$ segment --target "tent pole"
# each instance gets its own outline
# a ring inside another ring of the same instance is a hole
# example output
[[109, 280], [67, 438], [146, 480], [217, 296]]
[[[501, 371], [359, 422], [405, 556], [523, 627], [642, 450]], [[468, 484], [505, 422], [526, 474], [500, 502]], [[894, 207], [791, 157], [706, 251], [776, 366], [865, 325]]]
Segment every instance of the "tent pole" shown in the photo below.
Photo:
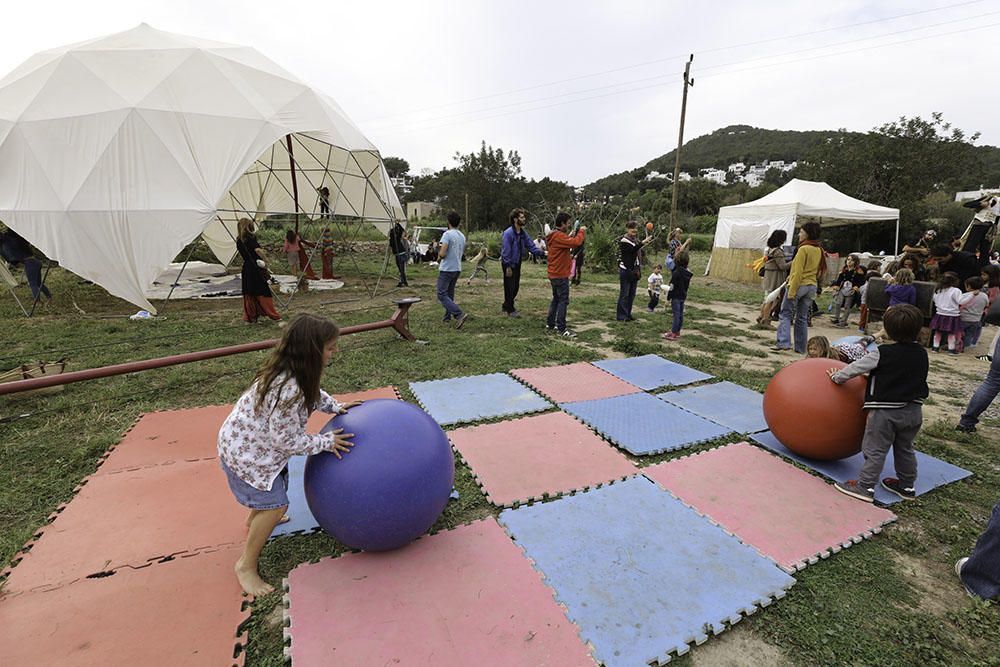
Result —
[[180, 270], [171, 285], [171, 288], [165, 300], [164, 307], [169, 300], [179, 281], [189, 261], [194, 249], [196, 242], [192, 244]]
[[287, 150], [289, 154], [289, 161], [291, 182], [292, 186], [293, 202], [295, 210], [295, 232], [297, 236], [299, 232], [299, 204], [294, 155], [293, 153], [291, 133], [286, 138]]
[[894, 255], [899, 255], [899, 219], [897, 216], [895, 232]]

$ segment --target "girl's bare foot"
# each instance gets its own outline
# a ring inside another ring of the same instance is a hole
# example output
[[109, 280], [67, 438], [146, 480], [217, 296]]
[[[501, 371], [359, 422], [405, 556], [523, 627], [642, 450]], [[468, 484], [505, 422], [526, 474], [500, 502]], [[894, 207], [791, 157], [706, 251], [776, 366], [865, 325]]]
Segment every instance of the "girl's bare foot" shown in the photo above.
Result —
[[[251, 510], [246, 520], [246, 526], [249, 527], [254, 517], [258, 512], [260, 510]], [[286, 523], [290, 521], [290, 517], [285, 513], [278, 522], [280, 524]]]
[[255, 597], [264, 596], [274, 591], [274, 587], [262, 580], [255, 569], [244, 566], [241, 558], [236, 564], [234, 569], [238, 580], [243, 590], [248, 594]]

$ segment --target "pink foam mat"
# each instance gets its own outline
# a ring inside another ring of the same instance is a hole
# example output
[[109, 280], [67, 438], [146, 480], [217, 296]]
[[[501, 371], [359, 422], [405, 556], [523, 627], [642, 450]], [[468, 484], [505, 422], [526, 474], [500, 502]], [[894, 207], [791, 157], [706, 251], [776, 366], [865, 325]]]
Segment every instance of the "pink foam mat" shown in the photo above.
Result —
[[125, 568], [108, 577], [81, 580], [59, 589], [0, 598], [0, 665], [97, 665], [242, 665], [243, 655], [234, 660], [234, 648], [243, 642], [237, 630], [248, 614], [242, 610], [242, 592], [233, 573], [233, 564], [241, 551], [237, 547], [185, 558], [180, 558], [138, 569]]
[[838, 492], [828, 483], [783, 461], [778, 457], [745, 443], [739, 443], [644, 468], [643, 472], [690, 506], [774, 561], [786, 571], [793, 572], [880, 531], [882, 526], [896, 518], [892, 512], [854, 499]]
[[218, 431], [231, 410], [232, 405], [222, 405], [148, 413], [141, 416], [134, 426], [127, 432], [120, 443], [114, 447], [96, 473], [106, 474], [144, 467], [176, 462], [212, 458], [216, 456]]
[[512, 370], [510, 373], [556, 403], [571, 402], [612, 397], [639, 392], [640, 388], [622, 380], [589, 363], [581, 362], [566, 365]]
[[333, 664], [358, 665], [594, 665], [574, 626], [567, 620], [539, 575], [493, 519], [487, 519], [421, 539], [398, 551], [379, 553], [354, 553], [295, 568], [288, 576], [289, 653], [296, 667]]
[[638, 472], [637, 468], [623, 455], [571, 416], [561, 411], [496, 423], [457, 429], [448, 433], [453, 444], [470, 467], [492, 503], [503, 506], [586, 488], [626, 477]]
[[117, 473], [92, 476], [80, 489], [76, 497], [55, 517], [11, 572], [4, 586], [4, 592], [21, 592], [58, 587], [90, 575], [126, 566], [140, 566], [167, 556], [240, 543], [245, 539], [247, 510], [235, 502], [217, 459], [164, 465]]

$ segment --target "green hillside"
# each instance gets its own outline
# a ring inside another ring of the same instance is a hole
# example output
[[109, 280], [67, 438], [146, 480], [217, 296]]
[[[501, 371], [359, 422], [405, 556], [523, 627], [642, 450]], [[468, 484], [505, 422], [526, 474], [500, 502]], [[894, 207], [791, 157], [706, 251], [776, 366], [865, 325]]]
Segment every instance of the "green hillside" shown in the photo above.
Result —
[[[775, 130], [756, 128], [746, 125], [731, 125], [686, 142], [682, 154], [681, 170], [695, 175], [702, 168], [714, 167], [724, 169], [730, 164], [740, 162], [750, 165], [766, 160], [801, 161], [822, 143], [834, 137], [847, 137], [862, 134], [835, 130], [809, 131]], [[584, 187], [588, 196], [623, 195], [640, 188], [639, 183], [651, 170], [670, 175], [674, 170], [675, 151], [670, 151], [635, 169], [606, 176]], [[992, 146], [979, 146], [975, 148], [981, 166], [972, 166], [973, 173], [942, 175], [950, 179], [988, 187], [1000, 185], [1000, 148]]]

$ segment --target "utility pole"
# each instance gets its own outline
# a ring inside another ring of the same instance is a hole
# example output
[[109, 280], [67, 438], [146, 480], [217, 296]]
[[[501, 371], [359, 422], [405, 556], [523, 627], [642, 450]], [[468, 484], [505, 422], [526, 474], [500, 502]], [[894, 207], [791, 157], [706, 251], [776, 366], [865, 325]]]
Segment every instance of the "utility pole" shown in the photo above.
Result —
[[675, 166], [673, 178], [671, 210], [671, 230], [677, 227], [677, 209], [678, 187], [681, 159], [681, 150], [682, 150], [688, 88], [694, 85], [694, 80], [689, 77], [690, 66], [694, 56], [691, 54], [688, 61], [685, 66], [684, 75], [684, 83], [678, 142], [675, 157]]

